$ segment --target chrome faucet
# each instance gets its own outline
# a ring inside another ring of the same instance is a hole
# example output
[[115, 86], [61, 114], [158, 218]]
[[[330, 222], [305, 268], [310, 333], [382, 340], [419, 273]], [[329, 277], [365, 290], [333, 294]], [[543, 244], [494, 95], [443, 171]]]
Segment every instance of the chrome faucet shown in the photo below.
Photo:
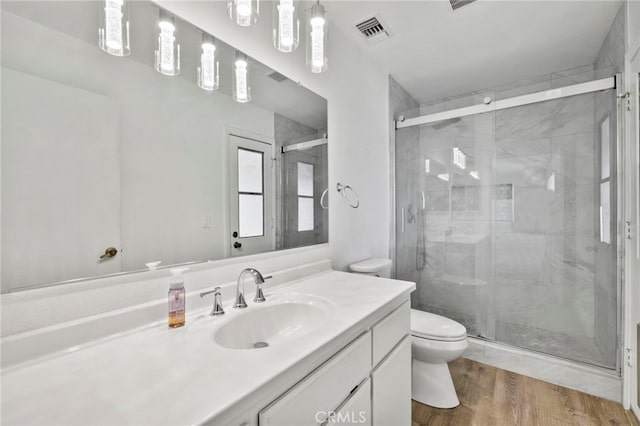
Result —
[[247, 307], [244, 295], [244, 282], [247, 276], [251, 276], [253, 279], [257, 287], [256, 291], [256, 295], [253, 301], [257, 303], [265, 302], [265, 299], [261, 286], [264, 282], [265, 279], [273, 278], [271, 276], [263, 277], [259, 271], [253, 268], [245, 268], [240, 274], [237, 282], [235, 303], [234, 308], [242, 309]]

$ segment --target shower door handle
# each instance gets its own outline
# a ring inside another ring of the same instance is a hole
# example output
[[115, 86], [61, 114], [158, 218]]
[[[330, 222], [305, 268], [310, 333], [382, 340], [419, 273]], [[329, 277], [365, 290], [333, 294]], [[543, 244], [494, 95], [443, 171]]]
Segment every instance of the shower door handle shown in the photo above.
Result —
[[404, 233], [405, 231], [405, 208], [401, 208], [401, 233]]

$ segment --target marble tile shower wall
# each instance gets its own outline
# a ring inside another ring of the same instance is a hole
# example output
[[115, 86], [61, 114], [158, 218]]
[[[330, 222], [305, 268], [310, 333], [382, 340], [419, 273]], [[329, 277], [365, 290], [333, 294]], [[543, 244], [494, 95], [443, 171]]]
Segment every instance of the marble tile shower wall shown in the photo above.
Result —
[[[616, 224], [611, 223], [611, 244], [600, 243], [601, 123], [608, 115], [611, 121], [610, 140], [615, 143], [615, 97], [610, 92], [590, 94], [399, 130], [396, 134], [396, 210], [405, 209], [404, 232], [397, 228], [397, 278], [418, 281], [418, 287], [412, 303], [414, 307], [446, 315], [464, 323], [471, 334], [608, 368], [616, 368], [617, 323]], [[621, 69], [624, 52], [624, 8], [621, 9], [595, 63], [563, 72], [559, 72], [421, 106], [418, 113], [426, 114], [480, 103], [484, 97], [505, 98], [610, 76]], [[463, 173], [450, 163], [453, 147], [458, 147], [467, 155], [468, 165]], [[611, 143], [611, 188], [615, 188], [615, 144]], [[612, 189], [610, 197], [612, 219], [616, 217], [616, 192]], [[470, 170], [475, 171], [479, 179], [468, 176]]]

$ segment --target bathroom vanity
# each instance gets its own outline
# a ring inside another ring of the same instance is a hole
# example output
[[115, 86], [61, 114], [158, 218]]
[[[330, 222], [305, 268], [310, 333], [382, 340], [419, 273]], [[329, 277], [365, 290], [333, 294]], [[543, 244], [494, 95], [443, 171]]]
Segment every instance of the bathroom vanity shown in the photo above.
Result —
[[3, 370], [2, 424], [155, 424], [286, 425], [320, 424], [409, 425], [411, 414], [411, 355], [409, 293], [416, 287], [413, 283], [326, 270], [297, 280], [278, 283], [278, 272], [273, 272], [275, 284], [266, 283], [266, 301], [257, 305], [248, 293], [246, 309], [233, 309], [230, 302], [235, 283], [222, 284], [225, 316], [209, 317], [210, 307], [187, 316], [187, 325], [180, 329], [168, 329], [165, 323], [157, 323], [13, 365]]

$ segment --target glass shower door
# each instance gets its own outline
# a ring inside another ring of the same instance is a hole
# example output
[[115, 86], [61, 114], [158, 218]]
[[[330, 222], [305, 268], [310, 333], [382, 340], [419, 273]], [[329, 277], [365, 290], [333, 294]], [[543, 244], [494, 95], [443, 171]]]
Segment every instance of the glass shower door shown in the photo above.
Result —
[[[398, 130], [396, 136], [396, 201], [397, 213], [396, 248], [396, 277], [417, 282], [417, 288], [412, 297], [412, 307], [446, 316], [464, 324], [469, 334], [489, 338], [494, 338], [493, 306], [494, 302], [491, 285], [493, 258], [492, 245], [494, 209], [493, 197], [496, 190], [493, 184], [495, 112], [486, 112], [481, 114], [449, 119]], [[507, 214], [506, 207], [501, 205], [501, 214]]]
[[497, 186], [512, 185], [513, 218], [502, 222], [497, 216], [494, 240], [494, 268], [496, 340], [505, 343], [611, 369], [616, 368], [617, 330], [617, 202], [616, 101], [613, 89], [496, 111], [496, 157], [495, 178]]

